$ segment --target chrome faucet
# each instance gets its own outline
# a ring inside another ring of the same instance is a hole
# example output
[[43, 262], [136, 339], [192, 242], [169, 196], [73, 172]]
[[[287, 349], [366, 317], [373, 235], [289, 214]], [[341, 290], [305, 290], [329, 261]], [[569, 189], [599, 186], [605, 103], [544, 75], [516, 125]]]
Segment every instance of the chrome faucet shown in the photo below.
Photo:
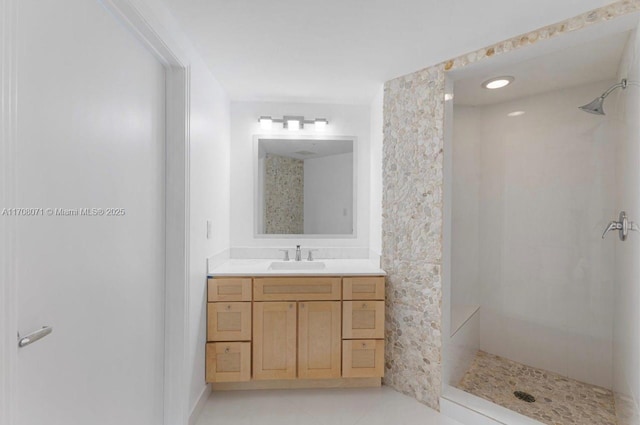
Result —
[[296, 245], [296, 250], [295, 261], [301, 261], [301, 247], [300, 245]]

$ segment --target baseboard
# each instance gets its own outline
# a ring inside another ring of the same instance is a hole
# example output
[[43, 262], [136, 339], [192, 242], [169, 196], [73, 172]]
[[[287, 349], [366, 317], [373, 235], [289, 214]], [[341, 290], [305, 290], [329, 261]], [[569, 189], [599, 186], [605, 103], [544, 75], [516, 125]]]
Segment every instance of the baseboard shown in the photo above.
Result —
[[337, 379], [306, 379], [255, 381], [243, 382], [215, 383], [210, 384], [212, 391], [258, 390], [263, 389], [295, 389], [328, 388], [354, 388], [377, 387], [381, 387], [381, 378], [339, 378]]
[[195, 425], [206, 404], [207, 401], [211, 393], [211, 386], [207, 384], [203, 389], [198, 399], [198, 400], [193, 408], [189, 417], [189, 425]]

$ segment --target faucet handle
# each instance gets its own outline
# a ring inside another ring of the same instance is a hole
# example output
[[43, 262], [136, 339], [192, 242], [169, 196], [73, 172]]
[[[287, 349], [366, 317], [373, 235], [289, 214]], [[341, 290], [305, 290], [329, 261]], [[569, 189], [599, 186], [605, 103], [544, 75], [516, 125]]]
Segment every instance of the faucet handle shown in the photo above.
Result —
[[312, 254], [314, 251], [318, 251], [318, 249], [309, 249], [308, 252], [308, 256], [307, 261], [313, 261], [314, 259]]
[[286, 249], [279, 249], [279, 251], [284, 252], [284, 257], [283, 261], [290, 261], [289, 255], [289, 251]]

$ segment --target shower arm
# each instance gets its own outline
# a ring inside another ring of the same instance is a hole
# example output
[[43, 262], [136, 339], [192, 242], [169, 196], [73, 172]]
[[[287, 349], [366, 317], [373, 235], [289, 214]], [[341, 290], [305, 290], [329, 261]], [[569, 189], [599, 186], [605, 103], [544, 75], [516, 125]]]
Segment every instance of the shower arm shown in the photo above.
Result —
[[604, 92], [599, 98], [604, 99], [615, 90], [618, 88], [622, 88], [624, 90], [630, 85], [636, 86], [640, 86], [640, 83], [635, 81], [630, 81], [626, 79], [622, 79], [621, 82], [614, 85]]

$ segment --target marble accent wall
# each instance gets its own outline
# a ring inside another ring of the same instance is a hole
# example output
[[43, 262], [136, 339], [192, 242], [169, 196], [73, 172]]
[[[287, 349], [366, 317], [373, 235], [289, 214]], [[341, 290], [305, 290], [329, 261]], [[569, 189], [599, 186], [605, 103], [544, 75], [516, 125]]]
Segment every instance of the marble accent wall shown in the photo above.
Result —
[[388, 274], [387, 282], [386, 345], [385, 383], [437, 409], [441, 385], [441, 297], [443, 160], [444, 86], [444, 65], [439, 65], [388, 82], [385, 87], [384, 109], [383, 188], [382, 265]]
[[389, 81], [385, 84], [384, 103], [382, 265], [387, 272], [387, 310], [385, 383], [402, 392], [438, 410], [441, 390], [442, 308], [441, 268], [442, 264], [442, 219], [445, 72], [547, 39], [623, 15], [640, 10], [640, 0], [623, 0], [575, 17], [467, 54], [438, 65]]
[[265, 234], [304, 234], [304, 161], [292, 158], [270, 154], [265, 157], [265, 181], [264, 186], [265, 196]]

